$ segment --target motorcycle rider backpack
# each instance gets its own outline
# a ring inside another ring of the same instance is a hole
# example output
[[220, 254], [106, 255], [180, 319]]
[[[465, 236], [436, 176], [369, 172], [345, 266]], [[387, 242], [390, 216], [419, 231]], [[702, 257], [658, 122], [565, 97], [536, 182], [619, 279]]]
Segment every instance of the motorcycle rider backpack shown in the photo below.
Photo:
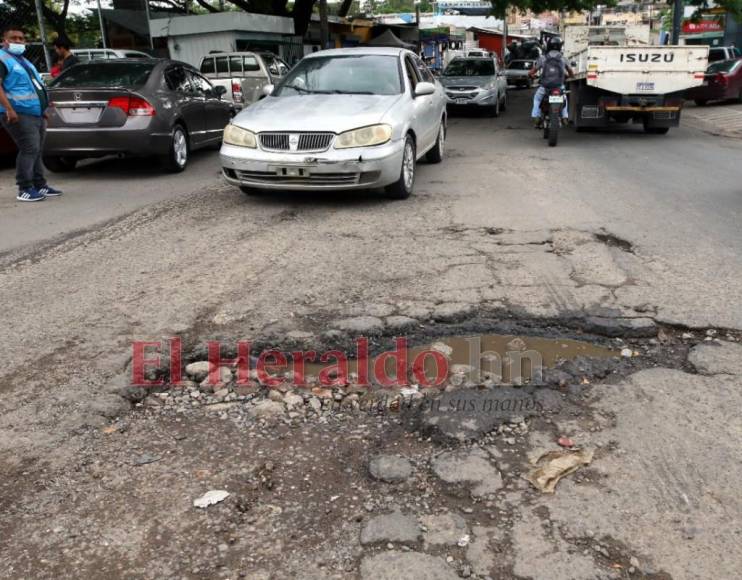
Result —
[[540, 84], [547, 89], [561, 88], [564, 85], [565, 75], [562, 53], [547, 53], [542, 67]]

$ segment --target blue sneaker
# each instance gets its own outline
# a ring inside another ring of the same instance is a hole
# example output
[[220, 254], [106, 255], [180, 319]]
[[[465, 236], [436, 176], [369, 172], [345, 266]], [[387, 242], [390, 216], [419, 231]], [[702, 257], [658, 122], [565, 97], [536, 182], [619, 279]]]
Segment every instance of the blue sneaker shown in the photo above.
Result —
[[41, 201], [45, 200], [46, 196], [35, 188], [31, 187], [31, 188], [24, 189], [19, 191], [16, 197], [17, 200], [23, 202], [34, 202]]
[[40, 193], [47, 197], [52, 197], [61, 196], [63, 192], [48, 185], [46, 185], [38, 189], [39, 193]]

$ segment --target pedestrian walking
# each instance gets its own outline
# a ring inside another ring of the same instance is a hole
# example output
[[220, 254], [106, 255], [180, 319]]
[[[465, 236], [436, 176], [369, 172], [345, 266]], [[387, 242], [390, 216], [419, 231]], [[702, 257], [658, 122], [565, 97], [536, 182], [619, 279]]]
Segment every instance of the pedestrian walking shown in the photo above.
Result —
[[54, 48], [59, 60], [58, 61], [61, 65], [60, 74], [80, 62], [77, 56], [71, 52], [72, 45], [68, 38], [63, 36], [56, 39], [53, 44]]
[[16, 199], [23, 202], [43, 201], [46, 197], [59, 196], [62, 192], [48, 185], [45, 178], [42, 160], [42, 152], [46, 126], [45, 113], [49, 101], [43, 81], [33, 64], [23, 56], [26, 48], [25, 33], [17, 27], [8, 27], [3, 32], [0, 54], [0, 123], [17, 145], [18, 153], [16, 164], [16, 179], [19, 190]]

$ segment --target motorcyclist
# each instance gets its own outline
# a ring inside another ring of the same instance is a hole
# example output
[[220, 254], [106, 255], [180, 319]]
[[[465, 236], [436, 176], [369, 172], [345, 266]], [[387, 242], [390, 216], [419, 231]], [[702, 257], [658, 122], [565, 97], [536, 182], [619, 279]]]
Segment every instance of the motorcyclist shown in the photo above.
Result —
[[[541, 71], [548, 60], [557, 60], [562, 68], [562, 79], [573, 76], [574, 73], [561, 52], [562, 46], [562, 41], [558, 38], [550, 38], [547, 43], [547, 51], [545, 55], [540, 56], [534, 64], [533, 68], [529, 71], [529, 77], [534, 78], [540, 70]], [[539, 128], [541, 125], [541, 103], [549, 88], [555, 88], [545, 86], [545, 80], [543, 74], [539, 82], [539, 86], [533, 97], [533, 106], [531, 114], [535, 127]], [[566, 124], [568, 117], [568, 109], [565, 95], [565, 104], [562, 110], [562, 122]]]

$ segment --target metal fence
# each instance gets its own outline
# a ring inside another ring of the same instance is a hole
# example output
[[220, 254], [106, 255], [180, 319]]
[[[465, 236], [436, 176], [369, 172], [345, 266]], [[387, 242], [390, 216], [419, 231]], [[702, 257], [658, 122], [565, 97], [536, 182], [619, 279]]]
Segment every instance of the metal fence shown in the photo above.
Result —
[[25, 56], [42, 72], [48, 72], [47, 60], [44, 54], [44, 47], [41, 41], [42, 37], [40, 30], [39, 21], [34, 0], [0, 0], [0, 29], [4, 30], [9, 27], [16, 27], [24, 31], [28, 42]]

